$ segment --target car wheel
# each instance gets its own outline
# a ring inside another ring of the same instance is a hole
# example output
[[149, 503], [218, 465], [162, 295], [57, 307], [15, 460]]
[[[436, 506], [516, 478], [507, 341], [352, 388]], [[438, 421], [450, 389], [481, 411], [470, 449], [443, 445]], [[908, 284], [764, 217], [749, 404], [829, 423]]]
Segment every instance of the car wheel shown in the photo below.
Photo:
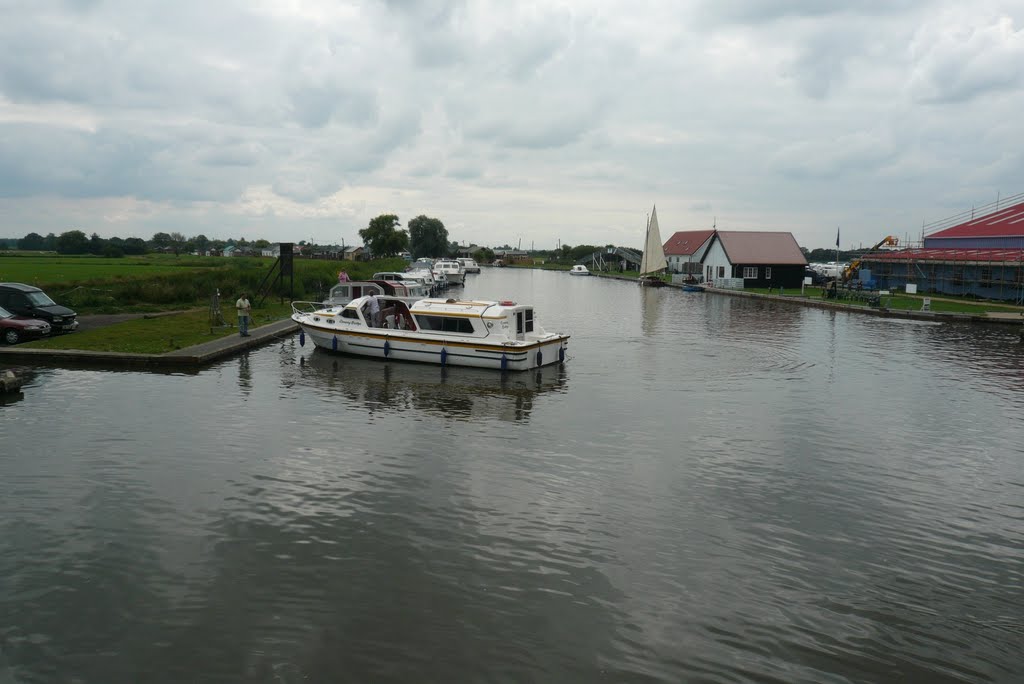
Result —
[[3, 337], [6, 343], [12, 345], [17, 344], [20, 340], [20, 336], [17, 330], [9, 328], [4, 330]]

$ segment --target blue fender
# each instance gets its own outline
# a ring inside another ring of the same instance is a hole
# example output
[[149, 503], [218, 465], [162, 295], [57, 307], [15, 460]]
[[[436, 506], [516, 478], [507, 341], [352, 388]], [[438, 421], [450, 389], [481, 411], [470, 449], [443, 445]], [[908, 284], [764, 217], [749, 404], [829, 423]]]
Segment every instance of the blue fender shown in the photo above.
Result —
[[384, 347], [383, 346], [384, 356], [388, 357], [390, 353], [390, 345], [389, 340], [385, 340]]
[[502, 371], [506, 371], [508, 367], [508, 360], [506, 354], [503, 353], [501, 357], [500, 364], [500, 368]]
[[440, 354], [441, 365], [444, 366], [446, 365], [447, 359], [448, 354], [447, 353], [446, 348], [443, 347]]
[[538, 349], [537, 353], [536, 354], [536, 365], [539, 367], [543, 365], [543, 355], [542, 351]]
[[564, 346], [560, 346], [559, 351], [559, 363], [563, 363], [565, 359], [565, 348]]
[[338, 341], [336, 335], [332, 337], [332, 351], [337, 351], [338, 347]]
[[303, 347], [305, 342], [305, 335], [304, 330], [300, 332], [299, 341], [300, 347]]

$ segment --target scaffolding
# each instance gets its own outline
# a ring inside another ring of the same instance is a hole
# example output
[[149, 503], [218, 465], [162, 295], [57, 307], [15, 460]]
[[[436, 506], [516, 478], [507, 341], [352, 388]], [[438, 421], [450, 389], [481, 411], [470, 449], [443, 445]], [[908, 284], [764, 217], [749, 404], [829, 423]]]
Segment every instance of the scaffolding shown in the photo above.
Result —
[[876, 253], [862, 256], [862, 280], [873, 280], [881, 289], [902, 289], [908, 284], [916, 284], [919, 292], [974, 297], [1011, 302], [1024, 306], [1024, 249], [1018, 250], [998, 250], [1001, 260], [984, 260], [957, 257], [956, 252], [962, 250], [942, 250], [950, 253], [943, 258], [938, 258], [933, 254], [916, 256], [913, 249], [903, 253]]

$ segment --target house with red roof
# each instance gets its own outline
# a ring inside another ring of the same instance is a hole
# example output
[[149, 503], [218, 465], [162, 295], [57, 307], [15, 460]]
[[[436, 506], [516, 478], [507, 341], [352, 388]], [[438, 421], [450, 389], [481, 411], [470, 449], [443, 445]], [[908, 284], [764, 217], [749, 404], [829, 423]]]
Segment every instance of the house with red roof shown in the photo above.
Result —
[[669, 272], [698, 275], [702, 273], [701, 261], [715, 231], [711, 229], [691, 231], [679, 231], [675, 233], [664, 243], [663, 247]]
[[940, 221], [925, 227], [922, 247], [893, 251], [874, 252], [861, 257], [860, 278], [870, 280], [881, 289], [902, 289], [909, 284], [915, 284], [919, 292], [958, 295], [971, 295], [987, 299], [1024, 301], [1024, 193], [993, 204]]
[[800, 288], [808, 262], [792, 234], [788, 232], [766, 231], [727, 231], [717, 230], [713, 235], [702, 259], [703, 273], [705, 282], [712, 285], [725, 279], [742, 279], [744, 287], [771, 287]]

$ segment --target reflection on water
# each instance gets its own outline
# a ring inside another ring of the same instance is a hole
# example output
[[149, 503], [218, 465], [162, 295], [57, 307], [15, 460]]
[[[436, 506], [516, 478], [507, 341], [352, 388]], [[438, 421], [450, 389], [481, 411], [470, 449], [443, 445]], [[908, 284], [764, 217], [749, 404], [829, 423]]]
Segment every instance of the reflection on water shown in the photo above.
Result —
[[1017, 682], [1024, 667], [1021, 587], [1024, 583], [1023, 350], [1013, 329], [920, 324], [550, 273], [504, 269], [469, 279], [466, 296], [534, 302], [546, 326], [573, 334], [567, 365], [511, 374], [334, 356], [287, 338], [193, 374], [40, 369], [17, 400], [0, 409], [0, 682], [664, 681], [753, 682]]
[[334, 354], [320, 348], [300, 357], [301, 381], [309, 391], [336, 394], [364, 407], [370, 412], [414, 410], [425, 414], [463, 420], [487, 418], [512, 422], [528, 420], [537, 396], [565, 391], [567, 371], [564, 366], [548, 366], [521, 373], [496, 373], [492, 370], [459, 367], [449, 368], [425, 364], [399, 363]]

